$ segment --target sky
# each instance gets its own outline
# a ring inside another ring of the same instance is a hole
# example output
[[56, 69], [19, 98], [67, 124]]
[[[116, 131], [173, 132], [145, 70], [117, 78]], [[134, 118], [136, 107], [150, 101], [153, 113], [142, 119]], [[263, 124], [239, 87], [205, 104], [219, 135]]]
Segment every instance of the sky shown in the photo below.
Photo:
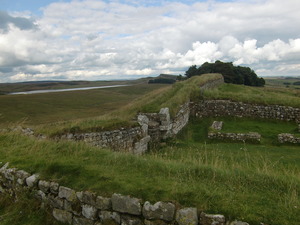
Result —
[[45, 80], [97, 80], [130, 79], [149, 76], [157, 76], [162, 73], [175, 74], [183, 74], [192, 65], [200, 66], [205, 62], [214, 62], [218, 60], [252, 68], [258, 76], [300, 76], [300, 1], [296, 0], [190, 0], [37, 0], [0, 0], [0, 82], [15, 82]]

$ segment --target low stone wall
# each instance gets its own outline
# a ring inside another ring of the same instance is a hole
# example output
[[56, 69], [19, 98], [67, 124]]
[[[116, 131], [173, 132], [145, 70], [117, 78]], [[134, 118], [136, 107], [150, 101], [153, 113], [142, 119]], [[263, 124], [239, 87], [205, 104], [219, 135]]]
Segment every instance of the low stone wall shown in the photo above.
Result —
[[300, 144], [300, 137], [295, 137], [294, 135], [287, 133], [281, 133], [283, 134], [279, 134], [278, 137], [278, 142], [281, 143], [285, 143]]
[[135, 128], [124, 129], [109, 131], [100, 132], [86, 133], [82, 133], [68, 134], [61, 136], [61, 139], [64, 139], [78, 141], [83, 141], [93, 146], [102, 147], [108, 147], [116, 151], [125, 151], [130, 152], [136, 154], [141, 154], [147, 150], [147, 141], [149, 141], [149, 137], [143, 133], [142, 127], [133, 127]]
[[195, 103], [191, 103], [191, 115], [199, 118], [206, 117], [213, 117], [228, 116], [257, 118], [268, 119], [274, 119], [288, 121], [294, 121], [300, 124], [300, 108], [296, 108], [284, 106], [276, 105], [268, 105], [268, 106], [253, 104], [249, 104], [241, 102], [236, 102], [228, 100], [205, 100]]
[[99, 196], [95, 193], [87, 191], [76, 191], [68, 187], [62, 186], [57, 183], [44, 180], [40, 180], [38, 175], [34, 174], [30, 174], [25, 171], [14, 168], [8, 168], [8, 162], [0, 170], [0, 196], [6, 193], [16, 197], [19, 193], [26, 191], [32, 192], [35, 196], [36, 200], [51, 210], [54, 218], [59, 221], [64, 223], [76, 225], [92, 225], [111, 224], [134, 225], [153, 225], [157, 224], [164, 225], [168, 224], [189, 225], [249, 225], [248, 223], [237, 221], [230, 222], [222, 215], [214, 215], [199, 211], [197, 208], [180, 208], [177, 203], [159, 201], [154, 204], [134, 197], [114, 194], [110, 197], [105, 197]]
[[244, 142], [259, 143], [261, 139], [261, 135], [255, 132], [243, 133], [229, 133], [213, 132], [209, 132], [208, 134], [208, 138], [211, 139], [225, 140], [238, 141]]
[[[175, 135], [188, 123], [190, 112], [190, 104], [187, 102], [181, 106], [175, 117], [171, 119], [168, 108], [162, 108], [159, 113], [142, 113], [137, 117], [137, 121], [140, 125], [140, 127], [95, 133], [83, 133], [67, 134], [58, 138], [78, 141], [83, 141], [94, 146], [101, 147], [108, 147], [116, 151], [124, 151], [136, 154], [141, 154], [147, 151], [149, 142], [153, 144], [158, 143], [162, 140]], [[200, 86], [200, 90], [203, 90], [216, 87], [224, 83], [223, 75], [220, 78], [206, 82], [206, 83]]]
[[248, 142], [255, 143], [259, 143], [261, 139], [261, 135], [255, 132], [243, 133], [226, 133], [218, 132], [222, 130], [223, 125], [223, 121], [214, 121], [210, 128], [211, 130], [208, 134], [208, 138], [211, 139], [225, 140], [236, 141]]

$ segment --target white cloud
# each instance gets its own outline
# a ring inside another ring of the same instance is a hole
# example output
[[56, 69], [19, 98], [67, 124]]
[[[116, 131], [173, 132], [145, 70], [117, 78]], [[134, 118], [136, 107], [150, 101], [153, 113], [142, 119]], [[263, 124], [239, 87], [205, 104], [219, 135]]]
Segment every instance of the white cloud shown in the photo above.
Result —
[[[259, 75], [267, 75], [279, 73], [289, 75], [299, 74], [300, 46], [300, 35], [299, 31], [300, 23], [300, 1], [289, 0], [285, 1], [273, 0], [239, 1], [220, 2], [216, 1], [196, 2], [192, 4], [166, 1], [162, 2], [153, 1], [150, 7], [147, 2], [135, 1], [117, 1], [76, 0], [69, 2], [57, 2], [44, 7], [42, 16], [35, 19], [32, 30], [28, 25], [25, 30], [11, 23], [5, 26], [5, 31], [0, 29], [0, 81], [51, 79], [94, 79], [123, 78], [132, 75], [148, 76], [166, 72], [175, 73], [183, 73], [190, 66], [194, 64], [200, 65], [206, 61], [211, 62], [216, 60], [231, 61], [237, 64], [246, 65], [256, 70]], [[19, 21], [33, 21], [27, 12], [23, 20], [20, 13], [15, 13], [8, 16], [13, 22], [15, 16]]]

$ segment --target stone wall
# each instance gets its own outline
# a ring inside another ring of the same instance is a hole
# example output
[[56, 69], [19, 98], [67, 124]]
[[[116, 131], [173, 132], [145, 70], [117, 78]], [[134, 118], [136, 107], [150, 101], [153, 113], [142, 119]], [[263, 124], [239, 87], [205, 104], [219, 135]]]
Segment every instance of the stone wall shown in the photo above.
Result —
[[199, 118], [206, 117], [213, 117], [228, 116], [257, 118], [266, 119], [274, 119], [288, 121], [294, 121], [300, 124], [300, 108], [296, 108], [284, 106], [276, 105], [268, 105], [268, 106], [253, 104], [249, 104], [241, 102], [236, 102], [228, 100], [204, 100], [199, 102], [191, 104], [191, 115]]
[[118, 130], [99, 132], [87, 133], [83, 133], [67, 134], [60, 137], [63, 139], [78, 141], [83, 141], [93, 146], [102, 147], [108, 147], [115, 151], [125, 151], [130, 152], [136, 154], [141, 154], [147, 150], [147, 143], [150, 137], [144, 133], [141, 127], [133, 127], [135, 128], [122, 129]]
[[255, 132], [243, 133], [231, 133], [213, 132], [209, 132], [208, 134], [208, 138], [211, 139], [225, 140], [245, 142], [258, 143], [259, 143], [261, 139], [261, 135]]
[[261, 139], [261, 135], [256, 132], [242, 133], [226, 133], [220, 132], [222, 129], [223, 125], [223, 121], [214, 121], [211, 126], [210, 128], [210, 132], [208, 134], [208, 138], [211, 139], [225, 140], [236, 141], [248, 142], [255, 143], [259, 143]]
[[[175, 136], [188, 122], [190, 114], [190, 104], [187, 102], [181, 106], [178, 112], [172, 120], [168, 108], [162, 108], [159, 113], [142, 113], [137, 116], [137, 121], [140, 125], [140, 127], [101, 132], [87, 133], [77, 133], [73, 134], [71, 133], [64, 135], [58, 138], [76, 141], [83, 141], [93, 146], [102, 147], [108, 147], [116, 151], [124, 151], [136, 154], [142, 154], [148, 150], [148, 143], [154, 145], [167, 138]], [[200, 91], [203, 90], [216, 87], [224, 83], [223, 75], [218, 79], [209, 81], [200, 86]]]
[[175, 116], [172, 120], [168, 108], [162, 108], [159, 113], [143, 113], [138, 116], [138, 120], [139, 124], [147, 130], [145, 131], [151, 138], [150, 142], [153, 144], [158, 143], [162, 140], [164, 140], [168, 138], [173, 137], [188, 123], [190, 113], [189, 102], [182, 105], [179, 110]]
[[300, 137], [295, 137], [294, 135], [287, 133], [281, 133], [283, 134], [278, 134], [278, 139], [279, 143], [287, 143], [296, 144], [300, 144]]
[[30, 174], [25, 171], [14, 168], [8, 168], [8, 162], [0, 170], [0, 196], [6, 194], [16, 197], [21, 193], [25, 191], [32, 192], [38, 201], [43, 205], [45, 209], [51, 210], [53, 217], [57, 220], [64, 223], [76, 225], [99, 225], [103, 224], [142, 225], [153, 225], [157, 224], [164, 225], [168, 224], [189, 225], [249, 225], [248, 223], [237, 221], [230, 222], [222, 215], [217, 215], [207, 214], [195, 208], [188, 207], [186, 208], [181, 208], [178, 203], [170, 202], [164, 202], [160, 201], [152, 204], [148, 201], [144, 201], [134, 197], [115, 194], [109, 197], [100, 196], [95, 193], [88, 191], [76, 191], [70, 188], [57, 184], [59, 183], [39, 179], [39, 176], [35, 174]]

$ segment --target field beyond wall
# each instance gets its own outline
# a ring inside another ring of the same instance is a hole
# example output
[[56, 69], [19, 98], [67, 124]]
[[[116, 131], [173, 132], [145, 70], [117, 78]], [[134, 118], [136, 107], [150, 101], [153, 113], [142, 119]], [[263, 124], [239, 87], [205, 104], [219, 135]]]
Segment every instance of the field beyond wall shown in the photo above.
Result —
[[[39, 173], [42, 179], [52, 180], [76, 190], [89, 190], [103, 196], [109, 196], [114, 193], [129, 195], [153, 202], [160, 201], [177, 201], [181, 206], [196, 207], [208, 213], [224, 214], [227, 218], [245, 221], [250, 224], [287, 225], [299, 225], [300, 217], [300, 146], [279, 144], [276, 140], [277, 132], [288, 132], [298, 134], [297, 124], [290, 122], [248, 119], [223, 117], [225, 132], [240, 132], [255, 131], [261, 133], [263, 138], [261, 144], [255, 144], [214, 141], [207, 139], [207, 132], [212, 122], [221, 118], [193, 119], [176, 138], [163, 143], [158, 149], [154, 149], [142, 156], [137, 156], [88, 146], [84, 143], [78, 143], [63, 141], [58, 142], [50, 139], [40, 140], [25, 136], [17, 132], [0, 132], [0, 166], [9, 161], [12, 166], [33, 173]], [[50, 112], [42, 109], [50, 95], [44, 94], [39, 97], [40, 103], [31, 105], [32, 114], [36, 113], [36, 117], [32, 117], [28, 113], [28, 119], [22, 123], [48, 135], [59, 132], [64, 132], [74, 127], [83, 130], [92, 130], [97, 127], [108, 128], [119, 125], [128, 126], [133, 125], [136, 112], [156, 112], [162, 107], [170, 107], [173, 116], [180, 105], [190, 98], [195, 101], [203, 99], [229, 99], [260, 104], [276, 104], [300, 107], [300, 91], [283, 88], [255, 88], [236, 85], [225, 84], [216, 89], [202, 92], [196, 86], [208, 79], [209, 75], [177, 83], [172, 86], [164, 85], [153, 86], [146, 84], [138, 85], [133, 88], [125, 87], [105, 91], [95, 90], [82, 93], [82, 99], [72, 103], [74, 108], [61, 103], [61, 114], [64, 121], [42, 121], [42, 114], [49, 118], [59, 107]], [[13, 207], [6, 205], [7, 199], [0, 196], [0, 223], [4, 225], [27, 224], [42, 224], [49, 218], [47, 214], [38, 212], [36, 205], [32, 204], [32, 211], [26, 208], [26, 213], [33, 216], [19, 216], [26, 199], [24, 195]], [[110, 97], [119, 96], [121, 102], [111, 100], [111, 109], [107, 106], [103, 112], [100, 106], [95, 111], [97, 115], [93, 114], [89, 117], [79, 115], [88, 115], [88, 107]], [[5, 103], [6, 96], [0, 96], [2, 110], [19, 111], [21, 106]], [[16, 119], [2, 121], [1, 126], [15, 125]], [[48, 102], [52, 107], [60, 103], [59, 98], [53, 97], [57, 102]], [[82, 103], [87, 96], [90, 102], [86, 106]], [[64, 112], [75, 117], [64, 117]], [[25, 97], [14, 101], [25, 101]], [[64, 93], [60, 99], [64, 99]]]

